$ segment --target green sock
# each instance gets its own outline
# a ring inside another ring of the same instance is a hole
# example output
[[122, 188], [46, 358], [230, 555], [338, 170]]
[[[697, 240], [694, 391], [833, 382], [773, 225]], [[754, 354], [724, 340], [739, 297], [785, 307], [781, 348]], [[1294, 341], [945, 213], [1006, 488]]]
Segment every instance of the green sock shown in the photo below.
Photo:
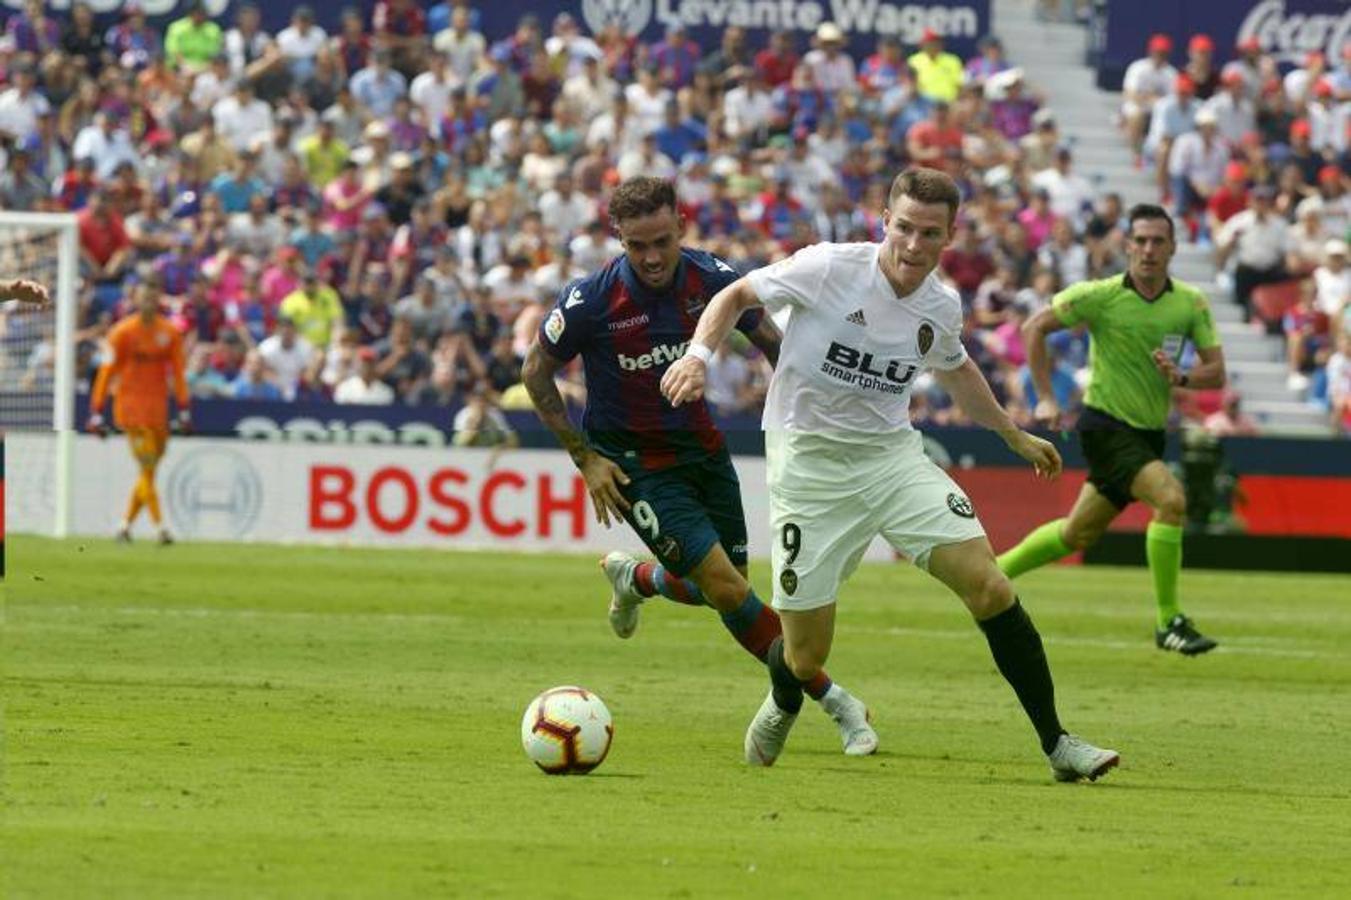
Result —
[[1180, 613], [1177, 596], [1177, 589], [1181, 568], [1183, 527], [1154, 521], [1146, 529], [1146, 542], [1147, 560], [1154, 582], [1158, 613], [1158, 624], [1161, 629], [1176, 615]]
[[1060, 535], [1062, 527], [1066, 520], [1062, 518], [1044, 524], [1031, 532], [1017, 545], [998, 557], [997, 563], [1002, 572], [1011, 580], [1026, 572], [1069, 555], [1073, 551], [1064, 542]]

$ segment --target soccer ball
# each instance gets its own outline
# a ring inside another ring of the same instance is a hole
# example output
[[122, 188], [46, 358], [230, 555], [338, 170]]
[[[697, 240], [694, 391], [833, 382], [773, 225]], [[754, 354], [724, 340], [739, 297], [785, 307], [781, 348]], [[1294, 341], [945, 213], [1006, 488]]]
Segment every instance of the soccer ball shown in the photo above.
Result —
[[612, 719], [608, 709], [598, 696], [582, 688], [574, 686], [560, 686], [544, 691], [527, 706], [522, 722], [522, 741], [527, 756], [543, 771], [550, 774], [585, 774], [600, 765], [609, 751], [613, 735]]

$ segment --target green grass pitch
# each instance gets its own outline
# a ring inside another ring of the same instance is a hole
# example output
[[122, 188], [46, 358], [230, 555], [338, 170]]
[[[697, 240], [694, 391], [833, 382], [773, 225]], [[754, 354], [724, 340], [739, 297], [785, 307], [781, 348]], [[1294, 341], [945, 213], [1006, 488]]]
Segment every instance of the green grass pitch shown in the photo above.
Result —
[[[883, 747], [875, 758], [845, 759], [832, 724], [810, 702], [776, 768], [752, 771], [741, 762], [742, 733], [767, 683], [708, 611], [651, 602], [632, 641], [614, 639], [603, 615], [609, 591], [591, 557], [200, 545], [158, 546], [11, 538], [3, 642], [3, 820], [0, 824], [0, 896], [13, 897], [465, 896], [488, 897], [1346, 896], [1351, 884], [1351, 782], [1347, 744], [1351, 704], [1351, 581], [1344, 577], [1184, 572], [1184, 605], [1223, 645], [1209, 657], [1188, 660], [1154, 650], [1148, 577], [1144, 570], [1056, 568], [1025, 577], [1019, 590], [1047, 641], [1066, 726], [1122, 752], [1123, 766], [1095, 785], [1055, 785], [1017, 704], [960, 605], [924, 576], [904, 566], [865, 566], [844, 590], [832, 675], [871, 704]], [[565, 682], [596, 690], [613, 711], [617, 735], [608, 761], [588, 777], [548, 778], [526, 761], [519, 744], [519, 717], [535, 692]]]

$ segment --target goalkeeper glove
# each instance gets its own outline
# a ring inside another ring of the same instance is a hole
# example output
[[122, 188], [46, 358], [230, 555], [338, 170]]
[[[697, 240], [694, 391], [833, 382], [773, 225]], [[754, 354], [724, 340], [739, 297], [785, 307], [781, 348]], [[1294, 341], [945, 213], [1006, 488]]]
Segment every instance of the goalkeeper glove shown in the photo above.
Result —
[[101, 414], [97, 413], [93, 413], [89, 417], [86, 428], [87, 431], [102, 438], [106, 438], [109, 430]]

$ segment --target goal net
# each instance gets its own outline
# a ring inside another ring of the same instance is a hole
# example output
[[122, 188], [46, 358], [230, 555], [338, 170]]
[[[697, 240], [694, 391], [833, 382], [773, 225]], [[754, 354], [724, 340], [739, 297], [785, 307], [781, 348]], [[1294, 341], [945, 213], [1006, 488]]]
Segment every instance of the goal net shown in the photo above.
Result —
[[16, 458], [23, 435], [41, 433], [55, 440], [52, 458], [52, 533], [64, 537], [68, 521], [74, 406], [74, 336], [77, 311], [78, 245], [75, 216], [67, 214], [34, 214], [0, 211], [0, 279], [24, 278], [40, 282], [48, 288], [54, 302], [42, 309], [12, 301], [0, 302], [0, 434], [11, 437], [6, 448], [10, 472], [26, 461]]

